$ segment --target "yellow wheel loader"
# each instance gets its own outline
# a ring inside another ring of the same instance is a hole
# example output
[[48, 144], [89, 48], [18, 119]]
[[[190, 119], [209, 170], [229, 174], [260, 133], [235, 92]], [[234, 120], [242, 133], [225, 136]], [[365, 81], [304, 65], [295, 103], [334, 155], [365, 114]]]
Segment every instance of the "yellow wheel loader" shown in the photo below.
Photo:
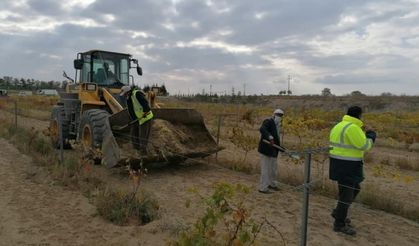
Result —
[[[206, 128], [202, 115], [193, 109], [167, 108], [152, 108], [154, 116], [148, 146], [147, 154], [143, 156], [131, 146], [131, 127], [138, 127], [138, 121], [133, 123], [126, 108], [126, 100], [120, 96], [121, 86], [134, 84], [134, 77], [130, 74], [131, 68], [135, 68], [138, 75], [142, 75], [142, 70], [137, 61], [129, 54], [120, 53], [98, 50], [91, 50], [83, 53], [79, 53], [74, 61], [75, 79], [70, 78], [64, 71], [63, 76], [69, 79], [64, 91], [59, 93], [60, 97], [59, 102], [52, 109], [50, 122], [51, 140], [53, 145], [58, 148], [62, 144], [64, 148], [71, 148], [70, 142], [74, 141], [99, 152], [103, 164], [109, 167], [121, 165], [126, 161], [140, 160], [147, 163], [156, 162], [178, 162], [190, 158], [205, 157], [220, 150], [213, 138]], [[60, 129], [62, 133], [61, 139], [59, 133]], [[156, 104], [150, 102], [151, 106]]]

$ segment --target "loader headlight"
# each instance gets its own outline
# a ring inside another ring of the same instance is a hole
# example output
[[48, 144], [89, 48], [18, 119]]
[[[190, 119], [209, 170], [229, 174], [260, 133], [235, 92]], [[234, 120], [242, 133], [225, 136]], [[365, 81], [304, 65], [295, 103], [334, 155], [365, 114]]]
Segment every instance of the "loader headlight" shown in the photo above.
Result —
[[91, 91], [96, 91], [96, 85], [94, 84], [87, 84], [86, 89], [86, 90]]

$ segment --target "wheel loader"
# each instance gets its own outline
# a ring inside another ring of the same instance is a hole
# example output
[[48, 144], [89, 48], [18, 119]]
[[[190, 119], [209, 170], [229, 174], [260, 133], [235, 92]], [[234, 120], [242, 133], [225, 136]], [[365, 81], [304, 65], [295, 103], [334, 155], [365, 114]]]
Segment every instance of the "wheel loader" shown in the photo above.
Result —
[[[57, 147], [71, 148], [71, 143], [78, 143], [100, 153], [101, 163], [109, 167], [121, 165], [128, 160], [140, 160], [147, 163], [160, 162], [178, 162], [190, 158], [196, 158], [208, 156], [220, 150], [213, 138], [206, 128], [202, 115], [194, 109], [178, 108], [152, 108], [155, 103], [150, 102], [154, 116], [147, 154], [142, 156], [133, 147], [131, 143], [132, 138], [130, 129], [139, 123], [132, 120], [127, 110], [126, 100], [120, 96], [121, 87], [125, 85], [134, 85], [134, 78], [130, 73], [134, 67], [138, 75], [142, 76], [142, 68], [138, 65], [138, 61], [128, 54], [98, 50], [91, 50], [86, 52], [78, 53], [74, 61], [75, 79], [70, 78], [64, 71], [63, 76], [70, 80], [64, 87], [63, 91], [59, 93], [59, 101], [52, 109], [50, 123], [50, 128], [52, 144]], [[61, 139], [59, 133], [61, 129]]]

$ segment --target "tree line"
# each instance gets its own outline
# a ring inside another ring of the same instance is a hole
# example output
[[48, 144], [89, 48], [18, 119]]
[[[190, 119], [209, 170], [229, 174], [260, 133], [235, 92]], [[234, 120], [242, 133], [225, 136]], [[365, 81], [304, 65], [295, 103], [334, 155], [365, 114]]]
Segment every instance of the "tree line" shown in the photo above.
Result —
[[16, 78], [9, 76], [3, 76], [0, 80], [0, 88], [4, 89], [13, 90], [31, 90], [52, 89], [56, 89], [60, 88], [63, 82], [56, 81], [50, 80], [51, 81], [46, 81], [31, 79], [20, 78]]

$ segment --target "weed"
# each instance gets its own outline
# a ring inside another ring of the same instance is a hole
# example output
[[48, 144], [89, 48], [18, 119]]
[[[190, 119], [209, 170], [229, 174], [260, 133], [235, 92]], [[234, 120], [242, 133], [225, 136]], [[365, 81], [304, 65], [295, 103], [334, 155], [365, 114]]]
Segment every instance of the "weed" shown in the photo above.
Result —
[[128, 192], [120, 190], [115, 190], [108, 188], [106, 188], [99, 191], [95, 198], [95, 203], [97, 207], [98, 213], [106, 219], [118, 225], [128, 225], [130, 222], [139, 225], [146, 224], [156, 218], [158, 209], [159, 208], [156, 200], [148, 193], [142, 192], [138, 195], [133, 196], [132, 192]]
[[151, 222], [157, 215], [158, 208], [158, 203], [150, 194], [143, 191], [138, 194], [138, 192], [142, 178], [146, 174], [147, 170], [140, 165], [134, 169], [132, 164], [129, 168], [130, 179], [132, 180], [132, 191], [128, 192], [120, 190], [113, 190], [109, 188], [105, 188], [99, 192], [96, 198], [96, 204], [99, 214], [113, 223], [120, 225], [125, 225], [132, 221], [136, 224], [142, 225]]

